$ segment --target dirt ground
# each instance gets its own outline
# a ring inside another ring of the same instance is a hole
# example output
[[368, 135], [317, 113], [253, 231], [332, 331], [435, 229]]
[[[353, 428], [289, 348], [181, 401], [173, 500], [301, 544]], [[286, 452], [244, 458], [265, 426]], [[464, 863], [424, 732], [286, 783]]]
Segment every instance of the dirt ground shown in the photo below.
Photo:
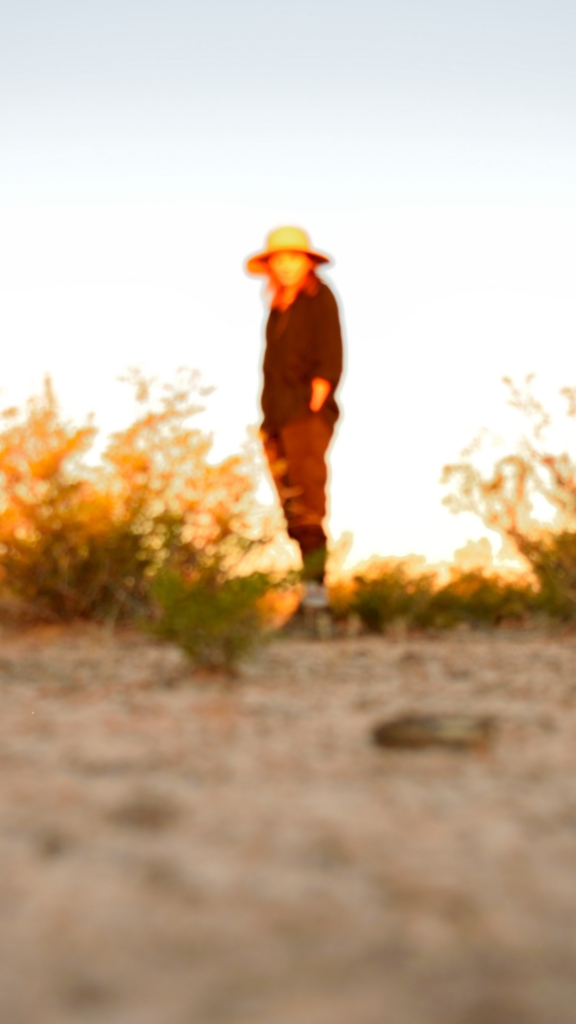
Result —
[[[257, 1024], [572, 1024], [576, 1019], [576, 637], [517, 631], [410, 638], [278, 639], [254, 657], [237, 680], [191, 674], [177, 650], [131, 633], [110, 635], [89, 627], [64, 630], [50, 628], [0, 635], [0, 1021], [4, 1024]], [[397, 713], [416, 710], [490, 713], [498, 719], [497, 735], [489, 752], [385, 751], [370, 743], [373, 724]]]

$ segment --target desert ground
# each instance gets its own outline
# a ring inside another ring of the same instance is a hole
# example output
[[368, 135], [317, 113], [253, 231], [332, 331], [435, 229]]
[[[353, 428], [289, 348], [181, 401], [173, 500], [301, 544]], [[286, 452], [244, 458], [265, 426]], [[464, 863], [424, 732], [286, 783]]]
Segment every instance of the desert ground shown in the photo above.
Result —
[[[254, 655], [236, 679], [191, 671], [178, 650], [129, 631], [110, 632], [87, 626], [3, 631], [0, 637], [0, 921], [0, 1021], [4, 1024], [365, 1024], [567, 1024], [576, 1020], [576, 635], [525, 629], [418, 636], [350, 636], [327, 640], [278, 638]], [[470, 712], [495, 716], [498, 728], [487, 751], [383, 750], [370, 741], [374, 723], [406, 711]]]

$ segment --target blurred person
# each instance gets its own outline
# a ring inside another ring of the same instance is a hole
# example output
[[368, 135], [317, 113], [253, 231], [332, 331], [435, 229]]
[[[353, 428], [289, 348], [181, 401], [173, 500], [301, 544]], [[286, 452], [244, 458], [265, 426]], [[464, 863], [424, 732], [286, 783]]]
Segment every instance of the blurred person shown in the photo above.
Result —
[[330, 262], [329, 257], [313, 250], [306, 233], [298, 227], [279, 227], [268, 235], [265, 250], [250, 257], [245, 264], [249, 274], [266, 276], [270, 311], [266, 327], [266, 342], [263, 365], [262, 420], [260, 432], [266, 457], [285, 517], [289, 536], [299, 544], [303, 562], [302, 576], [305, 586], [301, 607], [308, 609], [326, 608], [328, 604], [324, 580], [327, 555], [327, 539], [323, 524], [326, 512], [327, 452], [339, 414], [335, 393], [342, 374], [343, 350], [338, 308], [335, 297], [327, 284], [317, 276], [317, 268]]

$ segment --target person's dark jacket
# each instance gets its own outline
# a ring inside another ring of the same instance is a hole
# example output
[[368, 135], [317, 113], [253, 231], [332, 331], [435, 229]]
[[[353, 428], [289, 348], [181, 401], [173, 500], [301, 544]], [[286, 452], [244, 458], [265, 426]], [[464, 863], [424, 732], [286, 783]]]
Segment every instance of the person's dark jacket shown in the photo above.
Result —
[[322, 414], [332, 427], [340, 414], [334, 393], [342, 374], [343, 358], [342, 338], [337, 304], [334, 295], [324, 282], [319, 282], [318, 292], [314, 296], [301, 291], [294, 302], [284, 312], [272, 308], [266, 327], [266, 346], [263, 365], [264, 384], [261, 401], [264, 418], [261, 428], [269, 434], [308, 413], [312, 390], [311, 381], [317, 377], [327, 380], [333, 386], [321, 410]]

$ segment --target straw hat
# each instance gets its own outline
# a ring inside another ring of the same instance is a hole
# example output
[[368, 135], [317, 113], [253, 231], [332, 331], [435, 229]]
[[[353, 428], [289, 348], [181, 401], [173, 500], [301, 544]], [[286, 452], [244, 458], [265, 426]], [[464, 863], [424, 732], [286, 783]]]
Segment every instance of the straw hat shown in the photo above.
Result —
[[308, 236], [303, 230], [292, 226], [284, 226], [274, 230], [268, 235], [265, 251], [256, 254], [247, 260], [246, 267], [250, 274], [263, 274], [267, 272], [267, 262], [270, 256], [276, 253], [286, 251], [305, 253], [318, 264], [331, 262], [329, 257], [312, 250]]

